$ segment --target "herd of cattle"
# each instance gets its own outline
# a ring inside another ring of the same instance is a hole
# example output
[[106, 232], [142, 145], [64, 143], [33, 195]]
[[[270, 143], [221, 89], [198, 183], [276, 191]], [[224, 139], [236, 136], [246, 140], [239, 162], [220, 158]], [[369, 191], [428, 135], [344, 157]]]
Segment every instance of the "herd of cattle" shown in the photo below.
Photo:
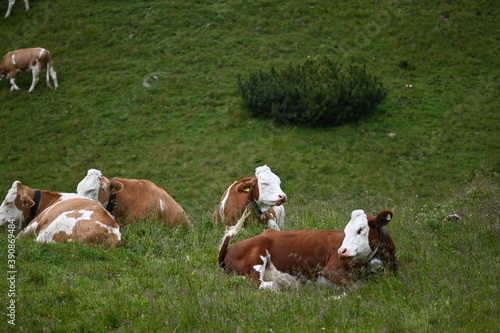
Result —
[[[286, 202], [287, 197], [280, 187], [280, 178], [265, 165], [255, 168], [255, 175], [234, 182], [225, 190], [213, 216], [214, 222], [226, 224], [226, 231], [220, 243], [218, 263], [227, 273], [235, 273], [247, 276], [262, 289], [278, 290], [295, 286], [302, 280], [314, 277], [322, 277], [335, 283], [350, 284], [362, 271], [383, 269], [396, 272], [398, 264], [394, 242], [385, 227], [394, 215], [391, 211], [384, 211], [376, 216], [368, 215], [361, 210], [354, 210], [344, 230], [304, 230], [282, 231], [285, 220], [285, 211], [282, 204]], [[77, 186], [76, 193], [60, 193], [43, 190], [36, 190], [24, 185], [19, 180], [13, 183], [0, 208], [0, 225], [9, 225], [21, 230], [16, 238], [32, 235], [37, 242], [77, 242], [114, 248], [121, 244], [120, 226], [146, 219], [159, 219], [168, 227], [177, 226], [188, 229], [190, 222], [184, 210], [167, 192], [150, 181], [118, 178], [108, 179], [99, 170], [91, 169]], [[261, 234], [239, 242], [229, 247], [229, 243], [250, 220], [257, 220], [267, 225], [268, 229]]]
[[[349, 284], [363, 271], [376, 271], [382, 269], [395, 272], [398, 266], [394, 242], [385, 227], [393, 217], [393, 212], [386, 210], [373, 217], [360, 210], [354, 210], [344, 230], [303, 230], [283, 231], [285, 220], [284, 204], [288, 198], [280, 187], [280, 180], [267, 165], [255, 168], [255, 175], [236, 181], [226, 189], [213, 215], [214, 222], [226, 224], [226, 231], [220, 243], [218, 262], [225, 272], [245, 275], [261, 289], [278, 290], [297, 286], [302, 280], [320, 276], [334, 283]], [[165, 226], [178, 226], [189, 229], [189, 219], [183, 208], [164, 190], [150, 181], [118, 178], [108, 179], [99, 170], [91, 169], [77, 187], [77, 193], [60, 193], [43, 190], [36, 190], [24, 185], [19, 181], [14, 182], [0, 208], [0, 225], [9, 225], [21, 230], [16, 238], [34, 235], [36, 241], [49, 243], [70, 241], [115, 248], [121, 244], [120, 226], [146, 219], [161, 219]], [[53, 66], [50, 52], [43, 48], [31, 48], [8, 52], [0, 63], [0, 79], [4, 76], [10, 78], [11, 90], [20, 90], [15, 81], [18, 72], [32, 72], [33, 80], [28, 92], [32, 92], [38, 82], [40, 71], [47, 68], [46, 83], [51, 88], [50, 77], [54, 82], [54, 89], [58, 88], [57, 76]], [[266, 224], [268, 229], [261, 234], [239, 242], [229, 247], [229, 243], [248, 222], [250, 218]], [[16, 0], [9, 0], [9, 6], [5, 17], [9, 16]], [[28, 0], [24, 0], [26, 10], [30, 10]]]

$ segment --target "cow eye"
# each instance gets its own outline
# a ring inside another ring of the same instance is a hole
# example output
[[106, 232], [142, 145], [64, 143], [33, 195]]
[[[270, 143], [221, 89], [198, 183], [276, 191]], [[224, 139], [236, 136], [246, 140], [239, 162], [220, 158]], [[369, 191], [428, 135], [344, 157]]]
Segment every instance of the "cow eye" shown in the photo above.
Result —
[[364, 227], [361, 227], [358, 231], [357, 233], [358, 235], [362, 233], [361, 232], [364, 230]]
[[269, 183], [261, 183], [262, 186], [269, 186]]

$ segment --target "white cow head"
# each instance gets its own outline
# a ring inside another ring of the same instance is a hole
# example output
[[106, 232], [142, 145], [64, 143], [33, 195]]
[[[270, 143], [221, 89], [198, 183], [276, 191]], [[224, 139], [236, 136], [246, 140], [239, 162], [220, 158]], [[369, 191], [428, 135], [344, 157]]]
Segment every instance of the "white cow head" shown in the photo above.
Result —
[[363, 210], [354, 210], [351, 215], [351, 219], [344, 229], [345, 237], [338, 251], [338, 255], [340, 259], [348, 260], [365, 261], [370, 260], [376, 249], [372, 249], [371, 244], [374, 244], [379, 239], [380, 233], [380, 228], [388, 224], [394, 214], [390, 211], [384, 211], [376, 216], [366, 215]]
[[255, 168], [255, 176], [257, 179], [257, 189], [256, 194], [254, 194], [257, 204], [262, 212], [265, 212], [274, 206], [278, 206], [287, 201], [287, 197], [280, 187], [281, 182], [279, 177], [271, 171], [271, 169], [266, 165]]
[[13, 221], [17, 228], [17, 229], [21, 229], [24, 223], [28, 217], [30, 208], [35, 204], [33, 200], [30, 197], [27, 192], [27, 187], [23, 186], [20, 181], [15, 181], [12, 185], [7, 194], [0, 208], [0, 225], [7, 225]]
[[77, 194], [81, 195], [93, 200], [100, 202], [103, 207], [106, 208], [109, 200], [110, 194], [118, 192], [124, 186], [119, 182], [111, 181], [107, 178], [102, 175], [101, 171], [94, 169], [89, 169], [86, 177], [78, 184], [77, 189]]

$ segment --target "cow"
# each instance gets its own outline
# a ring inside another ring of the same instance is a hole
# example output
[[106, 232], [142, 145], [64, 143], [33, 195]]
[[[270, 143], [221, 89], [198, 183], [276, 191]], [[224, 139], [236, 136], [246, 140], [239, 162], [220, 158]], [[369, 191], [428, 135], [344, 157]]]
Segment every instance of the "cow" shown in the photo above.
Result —
[[362, 210], [354, 210], [351, 215], [351, 219], [343, 230], [306, 230], [278, 231], [269, 229], [258, 235], [236, 243], [228, 248], [229, 241], [237, 234], [244, 224], [244, 219], [250, 214], [247, 210], [235, 226], [229, 228], [221, 241], [218, 264], [227, 273], [234, 273], [246, 276], [261, 289], [277, 290], [288, 287], [297, 283], [293, 278], [298, 280], [316, 278], [322, 278], [339, 285], [349, 286], [365, 272], [376, 271], [382, 269], [396, 273], [398, 266], [395, 243], [385, 227], [393, 217], [392, 211], [387, 210], [383, 211], [376, 216], [368, 215]]
[[[9, 17], [9, 16], [14, 5], [16, 1], [17, 0], [9, 0], [8, 8], [7, 12], [5, 16], [5, 18]], [[24, 2], [26, 10], [27, 12], [30, 8], [29, 5], [28, 0], [24, 0]]]
[[86, 177], [77, 185], [77, 193], [84, 196], [97, 201], [112, 214], [120, 225], [125, 225], [131, 222], [138, 221], [144, 219], [156, 219], [161, 218], [166, 226], [180, 226], [186, 229], [189, 227], [189, 220], [183, 208], [163, 189], [157, 186], [152, 182], [148, 180], [142, 180], [118, 178], [110, 179], [103, 176], [100, 170], [92, 169], [88, 169]]
[[31, 235], [35, 235], [35, 241], [48, 243], [69, 242], [78, 242], [90, 245], [102, 245], [113, 249], [121, 244], [121, 236], [118, 225], [107, 211], [95, 201], [75, 194], [67, 193], [60, 193], [43, 190], [36, 190], [24, 185], [19, 181], [15, 181], [8, 193], [0, 208], [0, 225], [11, 224], [17, 224], [18, 229], [25, 228], [17, 235], [18, 239]]
[[230, 185], [225, 191], [212, 217], [216, 223], [225, 222], [225, 226], [233, 226], [238, 220], [247, 207], [252, 206], [253, 216], [270, 228], [280, 230], [284, 227], [285, 211], [282, 205], [287, 199], [286, 194], [281, 190], [280, 186], [281, 182], [279, 177], [273, 173], [267, 165], [255, 168], [255, 176], [241, 179]]
[[28, 92], [31, 93], [39, 81], [40, 70], [47, 69], [46, 78], [47, 87], [52, 88], [50, 81], [50, 76], [54, 82], [54, 89], [58, 89], [57, 75], [54, 69], [50, 52], [46, 49], [38, 47], [39, 48], [33, 48], [21, 49], [9, 52], [5, 55], [0, 63], [0, 79], [5, 76], [10, 78], [11, 90], [12, 91], [21, 89], [15, 84], [17, 73], [21, 71], [26, 72], [32, 72], [32, 83]]

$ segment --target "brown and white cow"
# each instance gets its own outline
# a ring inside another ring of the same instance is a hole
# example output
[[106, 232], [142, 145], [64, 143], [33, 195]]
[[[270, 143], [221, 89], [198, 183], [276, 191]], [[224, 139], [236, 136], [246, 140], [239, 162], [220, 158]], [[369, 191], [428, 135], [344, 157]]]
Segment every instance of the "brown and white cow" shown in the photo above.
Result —
[[20, 238], [34, 234], [36, 242], [45, 242], [49, 243], [70, 241], [93, 245], [102, 245], [112, 248], [119, 246], [121, 242], [121, 236], [118, 225], [107, 211], [96, 202], [76, 194], [60, 193], [42, 190], [34, 190], [15, 180], [0, 208], [0, 225], [15, 223], [19, 229], [25, 227], [16, 237]]
[[280, 230], [284, 227], [285, 211], [282, 205], [287, 199], [286, 194], [281, 190], [280, 186], [281, 182], [279, 177], [273, 173], [267, 165], [256, 167], [254, 177], [244, 178], [235, 182], [226, 189], [213, 215], [213, 219], [217, 222], [224, 221], [226, 226], [231, 226], [235, 224], [247, 207], [252, 207], [253, 216], [262, 222], [267, 224], [269, 228]]
[[77, 185], [77, 193], [84, 196], [97, 201], [115, 217], [116, 221], [123, 225], [143, 219], [154, 219], [161, 218], [166, 226], [181, 226], [188, 229], [189, 224], [189, 220], [183, 208], [164, 190], [148, 180], [125, 179], [121, 178], [108, 179], [102, 175], [101, 171], [94, 169], [89, 169], [85, 178]]
[[[9, 0], [8, 8], [7, 12], [5, 16], [5, 18], [9, 17], [9, 16], [14, 5], [16, 1], [17, 0]], [[24, 0], [24, 2], [26, 10], [27, 12], [30, 8], [29, 5], [28, 0]]]
[[351, 219], [344, 230], [309, 230], [279, 231], [268, 229], [259, 235], [239, 242], [228, 248], [229, 241], [235, 236], [242, 227], [246, 213], [235, 226], [230, 228], [222, 240], [218, 262], [226, 273], [234, 273], [247, 276], [262, 289], [270, 289], [277, 290], [290, 285], [291, 277], [299, 279], [306, 279], [323, 277], [330, 281], [338, 284], [349, 285], [367, 268], [373, 270], [383, 268], [395, 272], [397, 267], [396, 249], [393, 240], [385, 228], [393, 216], [393, 212], [386, 210], [375, 216], [365, 214], [363, 210], [354, 210], [351, 215]]
[[21, 89], [16, 85], [15, 80], [18, 72], [22, 71], [25, 72], [32, 72], [32, 77], [33, 77], [31, 86], [28, 92], [31, 93], [39, 81], [40, 70], [47, 69], [46, 80], [47, 86], [51, 88], [50, 76], [54, 82], [54, 89], [58, 89], [57, 76], [53, 66], [50, 52], [43, 48], [29, 48], [12, 51], [5, 55], [0, 63], [0, 79], [4, 76], [10, 77], [11, 91]]

